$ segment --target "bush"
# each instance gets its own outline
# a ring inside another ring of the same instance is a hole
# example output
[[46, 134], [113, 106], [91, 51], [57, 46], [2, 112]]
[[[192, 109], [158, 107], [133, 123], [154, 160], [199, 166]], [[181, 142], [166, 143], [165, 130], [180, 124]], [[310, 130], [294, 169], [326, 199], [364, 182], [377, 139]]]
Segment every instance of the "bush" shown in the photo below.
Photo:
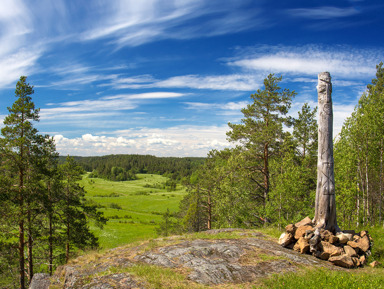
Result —
[[120, 210], [123, 208], [121, 206], [115, 203], [111, 203], [110, 206], [110, 208]]

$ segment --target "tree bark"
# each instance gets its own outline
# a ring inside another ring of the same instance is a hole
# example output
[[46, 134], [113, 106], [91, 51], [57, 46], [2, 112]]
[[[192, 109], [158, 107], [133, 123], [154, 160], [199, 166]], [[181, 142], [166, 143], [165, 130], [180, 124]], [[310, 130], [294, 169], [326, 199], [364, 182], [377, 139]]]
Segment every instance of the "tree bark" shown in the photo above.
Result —
[[336, 213], [334, 171], [333, 144], [333, 122], [332, 99], [331, 95], [332, 91], [331, 77], [328, 72], [323, 72], [318, 75], [318, 96], [319, 118], [318, 122], [319, 126], [318, 131], [318, 148], [317, 179], [317, 185], [315, 205], [315, 215], [313, 222], [317, 228], [323, 228], [335, 232], [340, 230], [337, 224]]
[[[19, 277], [20, 283], [20, 288], [23, 289], [25, 288], [25, 278], [24, 255], [24, 221], [22, 216], [20, 216], [19, 225], [19, 247], [18, 245], [19, 253], [19, 267], [20, 279]], [[21, 208], [21, 212], [20, 215], [23, 214], [23, 208]]]
[[264, 164], [263, 168], [264, 178], [264, 196], [263, 194], [264, 202], [264, 209], [269, 199], [269, 145], [270, 144], [266, 143], [264, 145]]
[[28, 206], [27, 212], [28, 228], [28, 266], [29, 282], [31, 282], [34, 274], [33, 261], [33, 246], [32, 227], [31, 210]]
[[381, 224], [382, 220], [382, 198], [383, 188], [382, 184], [383, 174], [383, 139], [381, 139], [380, 142], [380, 169], [379, 186], [379, 224]]
[[25, 247], [24, 238], [24, 189], [23, 191], [24, 183], [24, 173], [23, 169], [20, 169], [19, 174], [19, 211], [19, 244], [18, 248], [19, 252], [19, 269], [20, 279], [19, 277], [20, 285], [20, 289], [24, 289], [25, 287], [25, 268], [24, 245]]
[[49, 216], [49, 235], [48, 239], [49, 243], [49, 272], [50, 276], [52, 276], [53, 270], [53, 236], [52, 219], [52, 214], [50, 211]]
[[207, 229], [210, 230], [211, 230], [212, 216], [212, 205], [210, 191], [208, 191], [207, 208], [208, 216], [207, 225]]

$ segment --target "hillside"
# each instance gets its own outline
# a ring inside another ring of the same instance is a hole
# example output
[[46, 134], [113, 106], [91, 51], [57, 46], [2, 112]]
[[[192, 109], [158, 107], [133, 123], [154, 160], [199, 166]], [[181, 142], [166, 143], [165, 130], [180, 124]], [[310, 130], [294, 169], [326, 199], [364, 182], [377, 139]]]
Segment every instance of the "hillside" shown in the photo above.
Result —
[[222, 229], [206, 232], [155, 239], [111, 249], [102, 253], [90, 253], [72, 260], [66, 265], [59, 268], [50, 280], [51, 284], [50, 288], [212, 288], [320, 288], [318, 282], [322, 282], [321, 288], [379, 288], [384, 280], [381, 269], [374, 269], [368, 268], [355, 270], [341, 269], [309, 255], [302, 255], [292, 250], [286, 249], [278, 245], [277, 239], [255, 230], [231, 229]]

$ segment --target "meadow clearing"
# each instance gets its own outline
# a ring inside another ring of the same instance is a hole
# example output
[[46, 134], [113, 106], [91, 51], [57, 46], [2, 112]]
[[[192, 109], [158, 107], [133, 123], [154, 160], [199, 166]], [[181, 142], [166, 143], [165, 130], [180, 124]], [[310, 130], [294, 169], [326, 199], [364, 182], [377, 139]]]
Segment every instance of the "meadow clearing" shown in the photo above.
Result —
[[164, 185], [168, 178], [159, 175], [149, 174], [137, 174], [138, 180], [119, 182], [115, 182], [106, 180], [99, 178], [87, 178], [88, 174], [83, 177], [79, 184], [85, 188], [87, 199], [93, 201], [102, 206], [100, 209], [109, 220], [102, 230], [91, 224], [91, 229], [99, 239], [100, 246], [105, 249], [112, 248], [136, 241], [151, 238], [155, 238], [157, 235], [155, 229], [157, 225], [161, 222], [163, 214], [169, 209], [170, 213], [178, 210], [179, 203], [186, 193], [185, 188], [178, 185], [174, 191], [167, 191]]

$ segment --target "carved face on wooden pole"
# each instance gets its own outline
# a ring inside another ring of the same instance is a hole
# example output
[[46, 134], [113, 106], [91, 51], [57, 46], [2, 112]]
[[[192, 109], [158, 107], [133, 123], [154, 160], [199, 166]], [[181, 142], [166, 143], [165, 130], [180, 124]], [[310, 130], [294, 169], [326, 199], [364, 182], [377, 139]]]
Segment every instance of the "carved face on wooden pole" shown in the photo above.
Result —
[[319, 228], [323, 228], [334, 232], [339, 230], [336, 219], [335, 189], [334, 176], [333, 140], [333, 127], [332, 90], [331, 77], [329, 72], [323, 72], [318, 75], [318, 84], [317, 88], [318, 92], [318, 106], [319, 110], [318, 129], [318, 148], [317, 179], [317, 186], [315, 208], [315, 216], [313, 223]]

